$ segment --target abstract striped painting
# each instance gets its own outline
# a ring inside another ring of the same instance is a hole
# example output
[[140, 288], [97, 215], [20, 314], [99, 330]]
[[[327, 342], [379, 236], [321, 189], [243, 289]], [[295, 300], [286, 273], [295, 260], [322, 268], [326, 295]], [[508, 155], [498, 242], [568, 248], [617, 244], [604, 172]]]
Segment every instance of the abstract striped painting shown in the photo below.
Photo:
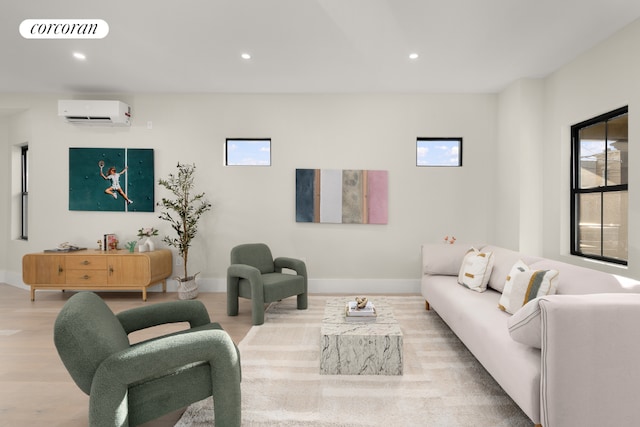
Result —
[[363, 224], [387, 224], [388, 218], [388, 172], [379, 170], [347, 170], [325, 169], [296, 169], [296, 222]]

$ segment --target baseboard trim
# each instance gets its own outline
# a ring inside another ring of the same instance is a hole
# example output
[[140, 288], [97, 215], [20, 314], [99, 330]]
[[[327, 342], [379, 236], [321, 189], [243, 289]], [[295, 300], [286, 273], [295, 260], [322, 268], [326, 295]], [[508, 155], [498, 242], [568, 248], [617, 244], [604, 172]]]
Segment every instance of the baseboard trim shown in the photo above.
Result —
[[[417, 279], [310, 279], [308, 284], [310, 293], [353, 294], [386, 294], [390, 293], [405, 294], [415, 294], [420, 293], [420, 281]], [[226, 292], [226, 278], [202, 278], [197, 280], [201, 292]], [[5, 283], [23, 289], [28, 290], [31, 288], [23, 283], [20, 276], [5, 272]], [[167, 279], [167, 290], [173, 292], [177, 292], [177, 282], [171, 279]], [[149, 292], [161, 292], [161, 285], [156, 285], [148, 289]]]
[[24, 284], [22, 280], [22, 276], [19, 274], [13, 273], [9, 271], [0, 272], [0, 277], [3, 277], [2, 282], [18, 288], [26, 290], [30, 290], [29, 286]]
[[[416, 294], [420, 293], [420, 279], [310, 279], [308, 285], [310, 293], [353, 294], [370, 294], [383, 293]], [[226, 279], [203, 279], [198, 280], [200, 290], [204, 292], [226, 292]], [[178, 289], [175, 281], [169, 281], [167, 288], [173, 291]]]

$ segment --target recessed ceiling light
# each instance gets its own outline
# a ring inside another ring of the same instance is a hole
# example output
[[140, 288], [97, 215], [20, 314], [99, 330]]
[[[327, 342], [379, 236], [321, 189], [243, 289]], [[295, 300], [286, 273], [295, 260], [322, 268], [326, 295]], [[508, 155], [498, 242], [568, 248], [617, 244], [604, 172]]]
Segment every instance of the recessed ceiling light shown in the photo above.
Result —
[[85, 60], [86, 58], [87, 57], [83, 54], [79, 52], [74, 52], [73, 54], [74, 58], [78, 59], [79, 60]]
[[413, 60], [417, 59], [420, 56], [416, 53], [411, 53], [410, 55], [409, 53], [409, 58]]
[[247, 60], [251, 59], [251, 55], [248, 53], [242, 53], [241, 56], [243, 59]]

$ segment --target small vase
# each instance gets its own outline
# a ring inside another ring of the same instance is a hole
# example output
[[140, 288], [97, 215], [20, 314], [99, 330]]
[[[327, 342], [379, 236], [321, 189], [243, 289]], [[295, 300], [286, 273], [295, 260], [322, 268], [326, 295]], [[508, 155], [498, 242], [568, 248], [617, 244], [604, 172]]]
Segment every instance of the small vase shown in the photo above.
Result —
[[155, 250], [155, 245], [153, 241], [152, 241], [150, 237], [147, 237], [147, 238], [144, 243], [146, 246], [148, 251], [150, 252]]
[[143, 252], [147, 252], [148, 249], [146, 243], [141, 243], [138, 247], [138, 251], [142, 253]]

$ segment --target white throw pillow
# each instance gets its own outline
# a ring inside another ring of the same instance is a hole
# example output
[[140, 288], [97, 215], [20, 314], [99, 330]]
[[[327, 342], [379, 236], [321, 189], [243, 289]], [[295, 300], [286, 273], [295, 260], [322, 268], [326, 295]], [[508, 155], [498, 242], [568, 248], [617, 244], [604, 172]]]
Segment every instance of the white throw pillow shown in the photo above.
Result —
[[516, 275], [523, 272], [530, 270], [529, 266], [522, 261], [523, 260], [518, 260], [511, 268], [503, 286], [502, 293], [511, 291], [513, 284], [513, 280]]
[[483, 292], [487, 289], [487, 285], [493, 268], [494, 260], [492, 252], [481, 252], [474, 248], [470, 248], [464, 258], [458, 275], [458, 283], [478, 292]]
[[541, 347], [541, 312], [539, 304], [540, 298], [534, 298], [518, 310], [508, 319], [507, 324], [509, 332], [513, 340], [540, 349]]
[[525, 270], [525, 271], [517, 273], [511, 278], [510, 282], [506, 284], [500, 299], [498, 307], [502, 310], [512, 314], [519, 310], [523, 306], [530, 301], [540, 296], [556, 294], [558, 278], [558, 271], [554, 270]]

